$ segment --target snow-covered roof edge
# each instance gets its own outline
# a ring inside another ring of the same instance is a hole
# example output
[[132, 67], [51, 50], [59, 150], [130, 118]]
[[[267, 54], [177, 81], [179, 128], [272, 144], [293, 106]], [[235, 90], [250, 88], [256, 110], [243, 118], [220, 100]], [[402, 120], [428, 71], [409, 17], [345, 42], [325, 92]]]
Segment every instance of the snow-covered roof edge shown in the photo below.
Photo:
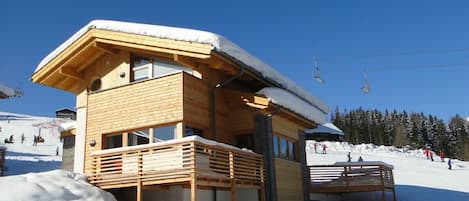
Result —
[[304, 131], [307, 133], [327, 133], [339, 135], [344, 135], [343, 131], [337, 127], [333, 124], [329, 122], [318, 126], [317, 128], [313, 129], [308, 129]]
[[326, 113], [318, 109], [309, 103], [301, 99], [287, 91], [279, 88], [271, 87], [266, 87], [257, 92], [257, 93], [265, 96], [269, 98], [269, 100], [273, 103], [284, 107], [302, 116], [307, 119], [319, 124], [323, 124], [326, 123]]
[[309, 92], [284, 76], [276, 70], [250, 54], [232, 42], [220, 35], [209, 32], [190, 29], [146, 24], [135, 23], [105, 20], [93, 20], [82, 28], [71, 37], [54, 50], [41, 61], [34, 72], [35, 73], [48, 63], [65, 49], [89, 30], [92, 29], [98, 29], [142, 35], [184, 41], [211, 44], [216, 51], [224, 53], [252, 68], [251, 70], [255, 70], [265, 78], [273, 81], [289, 91], [290, 91], [319, 109], [320, 110], [325, 113], [329, 113], [329, 107]]
[[71, 121], [69, 122], [61, 123], [58, 128], [59, 132], [67, 131], [72, 130], [77, 128], [77, 121]]

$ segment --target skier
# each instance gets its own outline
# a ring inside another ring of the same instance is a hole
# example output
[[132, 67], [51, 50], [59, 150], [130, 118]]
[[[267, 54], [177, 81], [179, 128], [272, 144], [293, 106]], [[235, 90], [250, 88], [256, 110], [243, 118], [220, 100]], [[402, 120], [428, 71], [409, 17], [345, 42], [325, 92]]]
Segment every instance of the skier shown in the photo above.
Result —
[[24, 132], [21, 136], [21, 144], [23, 144], [25, 139]]
[[431, 161], [434, 161], [433, 156], [433, 151], [430, 151], [429, 155], [430, 153], [430, 157]]
[[426, 156], [428, 160], [429, 158], [429, 152], [428, 148], [425, 148], [424, 153]]
[[451, 170], [452, 168], [452, 164], [451, 159], [448, 159], [448, 169]]
[[348, 152], [347, 156], [348, 160], [348, 162], [351, 162], [351, 157], [352, 159], [351, 154], [351, 152]]
[[324, 144], [321, 146], [323, 147], [322, 152], [322, 154], [327, 154], [327, 150], [326, 152], [327, 148], [327, 146], [328, 145]]
[[444, 154], [443, 150], [441, 150], [439, 151], [439, 155], [440, 157], [442, 162], [444, 162]]
[[318, 143], [316, 142], [313, 144], [315, 153], [317, 153], [317, 151]]

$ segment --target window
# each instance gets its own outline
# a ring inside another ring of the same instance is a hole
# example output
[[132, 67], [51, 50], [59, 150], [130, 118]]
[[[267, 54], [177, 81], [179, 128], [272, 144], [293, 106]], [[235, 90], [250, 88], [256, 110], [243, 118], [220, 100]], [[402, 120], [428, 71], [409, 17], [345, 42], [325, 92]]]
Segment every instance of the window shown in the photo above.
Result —
[[288, 138], [281, 136], [274, 135], [273, 138], [273, 145], [274, 157], [284, 159], [286, 160], [297, 161], [297, 149], [296, 142]]
[[144, 80], [155, 77], [159, 77], [175, 73], [185, 71], [192, 75], [192, 69], [182, 66], [178, 63], [172, 60], [163, 58], [148, 58], [133, 56], [132, 59], [132, 67], [131, 65], [132, 71], [132, 81], [139, 81]]
[[103, 149], [108, 149], [122, 147], [122, 134], [111, 134], [107, 135], [103, 135]]
[[148, 144], [149, 142], [149, 129], [142, 129], [144, 130], [133, 131], [128, 133], [128, 146], [132, 146], [144, 144]]
[[254, 150], [254, 143], [253, 134], [242, 134], [244, 135], [240, 135], [236, 136], [236, 143], [237, 147], [241, 148], [245, 148], [250, 150]]
[[159, 142], [174, 139], [176, 138], [176, 125], [169, 125], [171, 126], [167, 126], [155, 128], [153, 130], [154, 134], [153, 135], [153, 142]]

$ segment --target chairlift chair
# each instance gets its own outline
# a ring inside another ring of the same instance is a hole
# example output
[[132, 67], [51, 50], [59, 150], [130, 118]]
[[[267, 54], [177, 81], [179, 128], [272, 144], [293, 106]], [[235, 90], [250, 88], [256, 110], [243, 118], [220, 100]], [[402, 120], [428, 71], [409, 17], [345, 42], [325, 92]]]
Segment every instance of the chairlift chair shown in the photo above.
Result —
[[320, 73], [319, 67], [318, 65], [318, 61], [317, 57], [315, 57], [313, 71], [313, 78], [318, 82], [321, 84], [325, 83], [323, 82], [325, 81], [321, 78]]
[[367, 78], [367, 74], [365, 69], [363, 73], [364, 79], [364, 86], [360, 89], [366, 94], [368, 94], [370, 90], [370, 86], [368, 81]]

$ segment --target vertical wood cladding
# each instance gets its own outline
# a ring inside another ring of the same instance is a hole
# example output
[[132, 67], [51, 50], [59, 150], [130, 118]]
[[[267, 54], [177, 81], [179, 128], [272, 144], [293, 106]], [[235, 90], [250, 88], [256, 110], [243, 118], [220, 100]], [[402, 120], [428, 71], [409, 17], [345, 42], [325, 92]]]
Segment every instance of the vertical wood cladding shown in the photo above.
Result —
[[[183, 89], [183, 73], [176, 74], [127, 85], [109, 90], [88, 95], [88, 108], [85, 160], [85, 172], [89, 172], [90, 164], [90, 155], [92, 151], [101, 149], [101, 135], [104, 133], [109, 133], [167, 123], [183, 121], [183, 95], [182, 97]], [[90, 140], [96, 140], [96, 146], [92, 147], [88, 145]]]

